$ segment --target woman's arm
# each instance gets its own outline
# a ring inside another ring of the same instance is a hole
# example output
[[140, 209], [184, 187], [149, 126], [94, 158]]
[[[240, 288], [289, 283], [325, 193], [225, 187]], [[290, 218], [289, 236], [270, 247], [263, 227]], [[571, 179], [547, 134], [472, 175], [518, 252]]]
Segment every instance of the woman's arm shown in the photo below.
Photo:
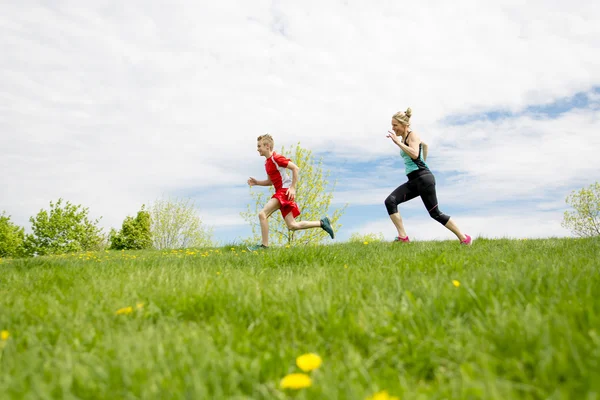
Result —
[[408, 137], [408, 145], [404, 144], [401, 139], [394, 141], [401, 149], [413, 159], [417, 159], [419, 156], [419, 149], [420, 137], [414, 132]]
[[426, 161], [428, 152], [428, 147], [427, 143], [423, 142], [421, 142], [423, 149], [423, 157], [424, 161]]

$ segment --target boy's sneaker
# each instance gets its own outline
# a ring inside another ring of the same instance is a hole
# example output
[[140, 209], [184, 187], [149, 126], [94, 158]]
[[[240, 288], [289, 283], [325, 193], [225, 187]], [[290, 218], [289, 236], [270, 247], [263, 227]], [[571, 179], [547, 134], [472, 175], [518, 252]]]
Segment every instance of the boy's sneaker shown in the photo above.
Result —
[[400, 242], [409, 243], [410, 241], [409, 237], [407, 236], [403, 238], [402, 238], [398, 236], [394, 239], [394, 242]]
[[320, 220], [320, 221], [322, 229], [326, 231], [330, 236], [333, 240], [334, 238], [334, 233], [330, 223], [330, 221], [328, 217], [325, 217]]
[[466, 239], [460, 242], [461, 245], [466, 245], [468, 246], [472, 244], [472, 238], [468, 235], [465, 234]]
[[269, 247], [262, 244], [260, 244], [258, 245], [249, 246], [246, 248], [250, 251], [257, 251], [262, 250], [270, 248]]

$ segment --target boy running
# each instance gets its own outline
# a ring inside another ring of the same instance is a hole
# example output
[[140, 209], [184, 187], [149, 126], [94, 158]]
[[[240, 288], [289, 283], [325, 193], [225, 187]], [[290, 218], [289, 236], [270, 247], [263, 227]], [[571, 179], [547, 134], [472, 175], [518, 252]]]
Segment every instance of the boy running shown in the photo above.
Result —
[[[258, 214], [261, 229], [262, 239], [262, 244], [248, 247], [249, 250], [254, 251], [261, 249], [268, 248], [268, 219], [272, 213], [279, 209], [289, 230], [293, 231], [312, 228], [321, 228], [327, 232], [333, 240], [334, 234], [328, 217], [324, 217], [319, 221], [296, 221], [295, 218], [300, 215], [300, 211], [295, 201], [295, 188], [299, 175], [299, 167], [282, 155], [278, 154], [273, 151], [274, 145], [274, 141], [271, 135], [267, 134], [257, 137], [257, 150], [260, 156], [265, 156], [265, 168], [268, 176], [266, 180], [260, 180], [250, 177], [247, 182], [249, 186], [269, 186], [273, 185], [275, 188], [275, 193], [272, 197]], [[289, 177], [285, 169], [292, 169], [292, 178]]]

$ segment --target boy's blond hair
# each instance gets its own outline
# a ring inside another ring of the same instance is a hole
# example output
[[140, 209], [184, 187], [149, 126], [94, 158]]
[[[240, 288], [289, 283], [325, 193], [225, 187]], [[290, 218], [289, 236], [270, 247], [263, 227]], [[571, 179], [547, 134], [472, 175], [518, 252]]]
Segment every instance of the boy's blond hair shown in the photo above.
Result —
[[273, 150], [274, 146], [274, 141], [273, 137], [269, 134], [265, 134], [258, 137], [257, 140], [258, 141], [260, 142], [269, 144], [271, 150]]

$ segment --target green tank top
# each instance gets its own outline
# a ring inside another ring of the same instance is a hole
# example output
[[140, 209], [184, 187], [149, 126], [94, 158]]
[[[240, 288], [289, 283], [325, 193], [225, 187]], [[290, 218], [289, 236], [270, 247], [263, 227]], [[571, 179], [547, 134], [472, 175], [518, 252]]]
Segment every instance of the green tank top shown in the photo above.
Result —
[[[405, 167], [405, 171], [406, 175], [412, 172], [419, 170], [427, 170], [429, 169], [423, 157], [422, 146], [422, 142], [419, 145], [419, 153], [417, 159], [413, 159], [406, 153], [402, 150], [400, 150], [400, 154], [404, 161]], [[412, 132], [410, 132], [405, 139], [403, 144], [407, 145], [407, 141], [408, 137]]]

